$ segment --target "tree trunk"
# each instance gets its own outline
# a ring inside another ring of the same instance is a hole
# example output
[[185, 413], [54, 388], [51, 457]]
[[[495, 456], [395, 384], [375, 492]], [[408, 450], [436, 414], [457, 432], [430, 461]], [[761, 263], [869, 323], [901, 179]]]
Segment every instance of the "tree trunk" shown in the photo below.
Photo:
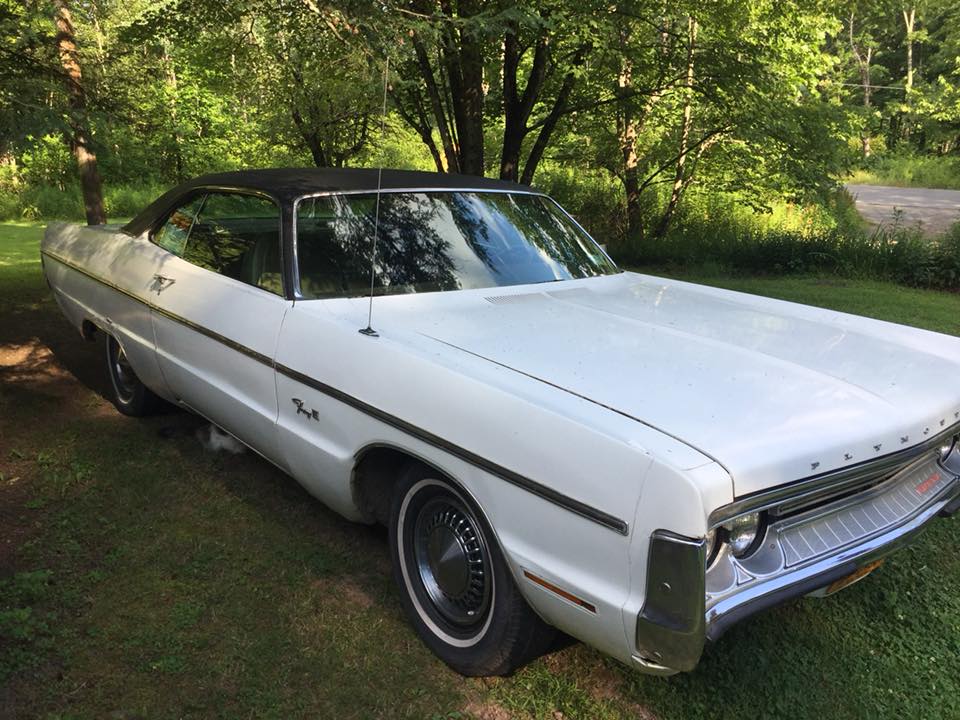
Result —
[[[437, 126], [446, 160], [446, 168], [442, 162], [438, 162], [439, 156], [434, 158], [440, 172], [448, 170], [455, 172], [458, 170], [458, 152], [450, 132], [440, 92], [436, 83], [426, 50], [420, 40], [414, 35], [413, 42], [421, 75], [424, 81], [431, 107]], [[432, 154], [436, 149], [431, 137], [428, 146], [433, 146], [431, 150]], [[426, 140], [421, 131], [421, 138]]]
[[180, 133], [178, 120], [177, 105], [178, 81], [172, 58], [169, 53], [169, 41], [164, 40], [162, 44], [162, 61], [164, 66], [166, 83], [169, 94], [168, 106], [173, 127], [172, 137], [174, 145], [173, 151], [175, 176], [178, 181], [184, 181], [184, 169], [182, 147], [183, 138]]
[[[860, 77], [863, 90], [863, 104], [868, 117], [867, 121], [869, 125], [869, 114], [871, 106], [871, 100], [872, 88], [870, 74], [873, 47], [868, 46], [865, 51], [861, 51], [856, 44], [854, 30], [854, 14], [852, 10], [849, 19], [849, 36], [850, 48], [858, 63]], [[862, 153], [864, 158], [871, 156], [871, 144], [869, 126], [861, 134]]]
[[312, 159], [316, 167], [330, 167], [330, 163], [322, 146], [320, 139], [317, 134], [309, 128], [298, 108], [293, 108], [291, 114], [293, 121], [301, 135], [311, 154]]
[[[451, 88], [455, 106], [455, 113], [460, 154], [459, 168], [462, 173], [479, 176], [484, 176], [484, 127], [483, 108], [484, 102], [483, 73], [483, 56], [481, 42], [467, 33], [459, 33], [459, 47], [451, 48], [450, 62], [456, 65], [456, 71], [450, 76]], [[459, 12], [461, 16], [470, 17], [480, 13], [480, 8], [475, 6], [473, 0], [459, 0]], [[453, 87], [455, 78], [459, 87]]]
[[565, 76], [564, 81], [556, 97], [553, 108], [543, 122], [541, 128], [526, 160], [520, 182], [526, 185], [531, 185], [534, 174], [542, 158], [551, 137], [560, 119], [566, 112], [568, 100], [573, 89], [575, 78], [571, 71]]
[[913, 85], [913, 36], [915, 24], [915, 7], [911, 7], [909, 11], [905, 9], [903, 11], [906, 33], [906, 62], [907, 72], [905, 90], [908, 104], [910, 100], [910, 95]]
[[620, 104], [616, 115], [618, 140], [623, 164], [623, 172], [622, 177], [626, 198], [627, 237], [631, 239], [639, 239], [642, 234], [640, 211], [639, 164], [636, 145], [638, 133], [638, 123], [626, 99], [632, 88], [632, 62], [623, 54], [621, 61], [621, 70], [618, 78], [617, 91], [620, 98]]
[[871, 154], [871, 139], [869, 129], [869, 113], [872, 106], [872, 89], [870, 73], [871, 68], [870, 65], [873, 47], [869, 47], [866, 51], [861, 67], [861, 82], [863, 86], [863, 105], [867, 112], [868, 121], [867, 119], [868, 126], [861, 137], [863, 158], [868, 158]]
[[547, 73], [548, 59], [548, 39], [543, 35], [537, 41], [531, 66], [525, 87], [521, 96], [519, 91], [518, 80], [521, 56], [515, 29], [506, 33], [503, 44], [504, 131], [500, 170], [500, 179], [517, 182], [520, 174], [520, 160], [523, 141], [530, 130], [528, 122], [535, 103], [542, 91]]
[[686, 176], [685, 171], [686, 160], [689, 150], [690, 133], [692, 122], [693, 85], [695, 77], [695, 51], [698, 27], [697, 22], [694, 17], [688, 16], [688, 44], [686, 78], [686, 89], [687, 93], [684, 105], [678, 154], [675, 167], [674, 180], [669, 201], [655, 232], [656, 237], [663, 237], [666, 233], [676, 211], [683, 190], [686, 184], [685, 180]]
[[57, 51], [64, 73], [66, 88], [68, 93], [70, 113], [70, 131], [69, 144], [78, 166], [87, 223], [92, 226], [107, 223], [103, 200], [101, 179], [98, 171], [96, 154], [91, 147], [86, 126], [86, 101], [82, 83], [81, 70], [76, 44], [75, 32], [67, 0], [54, 0], [54, 20], [57, 32], [55, 38]]

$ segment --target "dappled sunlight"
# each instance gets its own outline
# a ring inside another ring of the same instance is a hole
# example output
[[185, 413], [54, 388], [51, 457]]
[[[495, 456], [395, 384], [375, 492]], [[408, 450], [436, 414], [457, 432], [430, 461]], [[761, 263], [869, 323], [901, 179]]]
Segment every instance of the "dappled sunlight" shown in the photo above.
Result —
[[62, 379], [67, 375], [59, 365], [49, 348], [34, 337], [25, 343], [0, 345], [0, 379], [6, 382], [20, 382], [24, 381], [43, 382]]

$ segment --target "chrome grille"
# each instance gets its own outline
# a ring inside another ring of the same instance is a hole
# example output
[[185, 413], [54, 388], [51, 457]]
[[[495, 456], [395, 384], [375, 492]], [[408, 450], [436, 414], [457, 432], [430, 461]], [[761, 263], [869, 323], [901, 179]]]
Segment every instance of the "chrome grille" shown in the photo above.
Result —
[[787, 567], [793, 566], [861, 540], [886, 529], [904, 520], [933, 498], [955, 478], [937, 465], [935, 457], [919, 464], [891, 484], [879, 487], [871, 494], [856, 496], [856, 501], [819, 516], [798, 522], [782, 528], [779, 533]]

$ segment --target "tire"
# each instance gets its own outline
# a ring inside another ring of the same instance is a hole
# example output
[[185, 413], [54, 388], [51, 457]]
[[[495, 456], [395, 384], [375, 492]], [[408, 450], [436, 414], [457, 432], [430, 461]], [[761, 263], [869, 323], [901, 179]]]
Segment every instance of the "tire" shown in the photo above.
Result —
[[394, 576], [405, 612], [418, 635], [432, 652], [457, 672], [467, 676], [506, 675], [547, 651], [554, 644], [559, 632], [541, 620], [522, 597], [512, 577], [492, 531], [479, 509], [464, 493], [434, 470], [417, 463], [407, 468], [393, 494], [390, 525], [390, 547]]
[[109, 383], [109, 391], [110, 399], [118, 410], [125, 415], [137, 417], [155, 413], [162, 407], [163, 401], [140, 381], [127, 360], [122, 348], [114, 337], [106, 333], [101, 333], [104, 356]]

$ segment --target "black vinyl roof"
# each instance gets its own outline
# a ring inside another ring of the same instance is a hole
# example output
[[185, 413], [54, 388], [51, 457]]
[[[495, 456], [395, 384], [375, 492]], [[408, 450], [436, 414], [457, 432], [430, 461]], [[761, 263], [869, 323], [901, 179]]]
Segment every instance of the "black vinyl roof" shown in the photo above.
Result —
[[[169, 191], [148, 206], [122, 228], [125, 232], [138, 236], [174, 208], [182, 198], [204, 188], [223, 188], [252, 190], [269, 194], [282, 204], [304, 195], [318, 192], [377, 191], [379, 170], [362, 168], [279, 168], [245, 170], [204, 175], [185, 182]], [[468, 175], [388, 169], [383, 169], [379, 184], [383, 190], [414, 189], [448, 189], [529, 191], [529, 187], [507, 181]]]

